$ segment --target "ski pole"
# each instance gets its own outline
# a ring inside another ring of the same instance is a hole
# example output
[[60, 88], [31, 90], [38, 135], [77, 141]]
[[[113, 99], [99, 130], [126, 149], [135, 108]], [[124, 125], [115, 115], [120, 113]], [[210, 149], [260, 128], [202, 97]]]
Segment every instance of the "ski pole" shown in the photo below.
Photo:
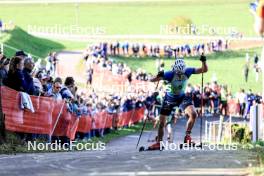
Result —
[[[144, 121], [143, 126], [141, 130], [141, 132], [139, 138], [137, 142], [136, 149], [137, 149], [139, 143], [143, 132], [148, 118], [147, 117]], [[159, 84], [159, 80], [158, 82], [155, 89], [156, 90]]]
[[202, 70], [201, 86], [201, 90], [202, 88], [201, 93], [201, 112], [200, 127], [200, 147], [202, 147], [202, 137], [203, 123], [203, 101], [204, 87], [203, 82], [204, 84], [204, 74]]

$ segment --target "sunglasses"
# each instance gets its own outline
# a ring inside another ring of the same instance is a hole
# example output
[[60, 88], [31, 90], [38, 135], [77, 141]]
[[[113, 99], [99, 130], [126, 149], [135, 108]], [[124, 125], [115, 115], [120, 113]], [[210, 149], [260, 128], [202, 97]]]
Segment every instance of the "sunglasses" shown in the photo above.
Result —
[[57, 86], [56, 85], [55, 89], [61, 89], [61, 87]]

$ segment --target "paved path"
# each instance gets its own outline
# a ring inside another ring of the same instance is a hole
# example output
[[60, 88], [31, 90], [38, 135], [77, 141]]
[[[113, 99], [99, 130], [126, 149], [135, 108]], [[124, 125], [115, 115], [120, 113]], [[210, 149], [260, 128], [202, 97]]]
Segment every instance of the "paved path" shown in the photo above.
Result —
[[[244, 175], [247, 173], [246, 168], [250, 165], [255, 165], [253, 154], [247, 151], [217, 151], [215, 150], [211, 151], [207, 149], [203, 151], [189, 150], [176, 150], [139, 152], [135, 148], [135, 146], [139, 135], [132, 135], [114, 140], [106, 145], [106, 150], [102, 151], [69, 152], [61, 153], [21, 154], [8, 156], [6, 155], [0, 155], [0, 175], [40, 175], [38, 176], [47, 175], [112, 175], [116, 176], [121, 175]], [[175, 143], [183, 140], [185, 119], [179, 119], [175, 128]], [[155, 132], [145, 132], [140, 145], [148, 145], [147, 140], [151, 133], [154, 138]], [[199, 120], [198, 120], [193, 131], [194, 140], [199, 141]]]

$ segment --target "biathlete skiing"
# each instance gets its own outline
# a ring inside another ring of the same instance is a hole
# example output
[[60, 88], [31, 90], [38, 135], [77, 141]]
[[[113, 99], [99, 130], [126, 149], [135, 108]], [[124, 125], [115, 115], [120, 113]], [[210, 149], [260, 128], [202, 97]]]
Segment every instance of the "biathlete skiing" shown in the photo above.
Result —
[[152, 82], [157, 82], [161, 80], [164, 80], [168, 82], [165, 95], [162, 104], [159, 118], [160, 122], [158, 130], [157, 142], [147, 148], [150, 150], [160, 150], [160, 143], [163, 139], [164, 133], [164, 128], [166, 124], [166, 117], [171, 115], [171, 113], [174, 107], [177, 106], [185, 113], [188, 119], [186, 126], [186, 134], [184, 139], [184, 143], [192, 144], [191, 132], [194, 125], [197, 114], [191, 98], [185, 95], [185, 90], [188, 80], [192, 74], [199, 74], [204, 73], [208, 71], [208, 67], [206, 61], [206, 57], [202, 54], [200, 58], [202, 65], [200, 68], [186, 67], [185, 63], [183, 58], [177, 58], [175, 62], [171, 71], [163, 72], [159, 72], [155, 77], [150, 80]]

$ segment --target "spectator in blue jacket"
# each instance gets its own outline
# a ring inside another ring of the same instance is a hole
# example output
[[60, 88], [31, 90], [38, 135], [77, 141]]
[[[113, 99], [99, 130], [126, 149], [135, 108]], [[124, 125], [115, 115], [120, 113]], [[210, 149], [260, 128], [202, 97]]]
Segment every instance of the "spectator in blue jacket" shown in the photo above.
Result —
[[33, 81], [33, 78], [31, 73], [34, 67], [34, 63], [32, 59], [28, 57], [24, 59], [24, 67], [23, 71], [24, 77], [26, 83], [26, 87], [25, 92], [29, 94], [30, 95], [37, 95], [34, 93], [36, 93]]
[[74, 92], [75, 85], [75, 81], [74, 81], [73, 77], [67, 77], [64, 83], [64, 87], [62, 88], [60, 92], [62, 96], [63, 99], [74, 99], [74, 96], [72, 92]]

